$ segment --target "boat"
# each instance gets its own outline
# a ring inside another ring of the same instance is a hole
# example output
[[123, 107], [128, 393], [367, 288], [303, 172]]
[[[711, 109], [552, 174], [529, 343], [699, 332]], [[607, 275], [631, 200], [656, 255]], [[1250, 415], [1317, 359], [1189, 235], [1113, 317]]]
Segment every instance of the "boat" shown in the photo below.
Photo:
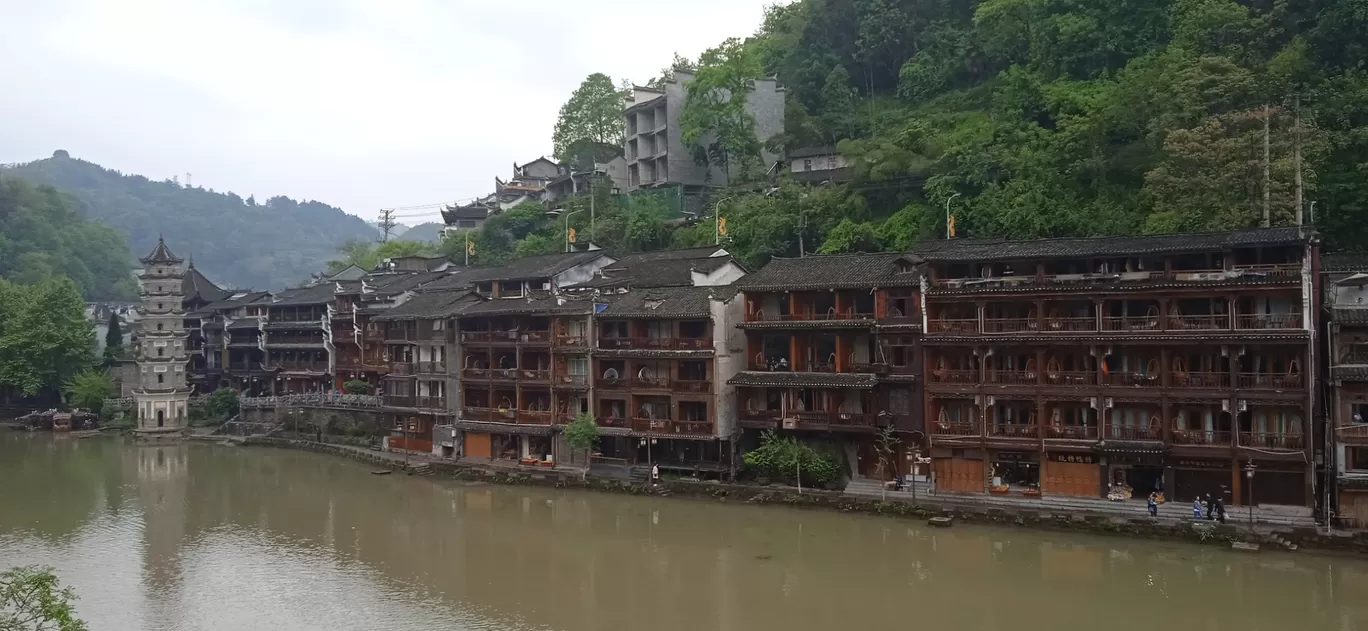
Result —
[[386, 469], [384, 470], [375, 470], [371, 471], [371, 475], [389, 475], [393, 471]]

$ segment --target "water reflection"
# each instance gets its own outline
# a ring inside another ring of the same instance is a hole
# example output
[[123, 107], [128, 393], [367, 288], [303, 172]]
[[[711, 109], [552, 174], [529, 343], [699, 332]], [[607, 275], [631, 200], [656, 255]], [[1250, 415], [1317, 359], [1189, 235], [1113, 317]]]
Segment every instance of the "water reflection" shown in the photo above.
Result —
[[234, 629], [620, 629], [825, 630], [851, 627], [1022, 630], [1104, 625], [1117, 629], [1192, 628], [1205, 630], [1366, 629], [1365, 562], [1300, 555], [1239, 555], [1211, 548], [966, 527], [936, 531], [908, 521], [713, 503], [462, 484], [397, 476], [372, 476], [363, 466], [311, 454], [202, 445], [147, 447], [100, 439], [65, 443], [22, 435], [0, 435], [0, 478], [20, 483], [0, 498], [0, 562], [52, 562], [85, 594], [80, 609], [101, 628]]

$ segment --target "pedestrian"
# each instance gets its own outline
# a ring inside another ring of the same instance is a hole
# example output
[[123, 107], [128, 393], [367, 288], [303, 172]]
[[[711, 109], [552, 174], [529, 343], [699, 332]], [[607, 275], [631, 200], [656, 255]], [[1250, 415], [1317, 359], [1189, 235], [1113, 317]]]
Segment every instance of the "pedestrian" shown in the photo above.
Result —
[[1157, 510], [1158, 506], [1157, 497], [1157, 492], [1153, 492], [1148, 495], [1147, 505], [1148, 511], [1151, 517], [1157, 517]]
[[1206, 515], [1206, 519], [1209, 521], [1214, 519], [1214, 513], [1216, 504], [1211, 494], [1209, 492], [1206, 496], [1206, 504], [1207, 508]]
[[653, 464], [651, 470], [651, 475], [652, 485], [655, 486], [659, 484], [660, 479], [660, 475], [659, 468], [657, 464]]
[[1215, 499], [1215, 508], [1218, 522], [1224, 525], [1225, 521], [1226, 512], [1223, 503], [1219, 497]]
[[1201, 498], [1199, 497], [1194, 499], [1192, 507], [1193, 509], [1193, 519], [1198, 520], [1202, 519], [1203, 503]]

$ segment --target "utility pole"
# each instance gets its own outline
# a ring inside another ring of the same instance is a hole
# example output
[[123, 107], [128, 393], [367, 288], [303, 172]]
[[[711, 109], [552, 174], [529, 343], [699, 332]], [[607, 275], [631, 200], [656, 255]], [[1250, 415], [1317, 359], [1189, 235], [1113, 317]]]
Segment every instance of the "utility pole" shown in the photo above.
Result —
[[1298, 226], [1303, 225], [1303, 185], [1302, 162], [1302, 133], [1300, 115], [1300, 93], [1295, 96], [1294, 115], [1294, 153], [1295, 175], [1295, 221]]
[[394, 211], [391, 209], [382, 209], [380, 212], [380, 217], [378, 221], [378, 227], [382, 230], [383, 234], [382, 242], [388, 242], [391, 233], [397, 224], [393, 217]]
[[192, 181], [192, 173], [188, 172], [186, 174], [186, 188], [193, 188]]
[[1267, 103], [1264, 108], [1263, 159], [1263, 192], [1262, 227], [1271, 227], [1270, 192], [1270, 171], [1271, 163], [1270, 136], [1270, 125], [1271, 111]]

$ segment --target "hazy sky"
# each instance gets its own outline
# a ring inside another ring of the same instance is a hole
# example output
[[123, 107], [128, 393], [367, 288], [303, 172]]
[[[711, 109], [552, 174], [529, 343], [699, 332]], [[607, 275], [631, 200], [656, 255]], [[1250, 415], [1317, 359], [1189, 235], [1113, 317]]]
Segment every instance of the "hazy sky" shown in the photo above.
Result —
[[0, 0], [0, 164], [46, 158], [56, 149], [128, 173], [163, 179], [190, 172], [196, 185], [264, 198], [276, 194], [320, 200], [371, 219], [379, 209], [467, 198], [493, 191], [493, 177], [509, 177], [512, 164], [550, 153], [552, 129], [559, 106], [588, 73], [601, 72], [643, 83], [669, 63], [675, 50], [691, 58], [728, 37], [750, 35], [759, 25], [767, 0], [599, 0], [593, 1], [525, 0]]

